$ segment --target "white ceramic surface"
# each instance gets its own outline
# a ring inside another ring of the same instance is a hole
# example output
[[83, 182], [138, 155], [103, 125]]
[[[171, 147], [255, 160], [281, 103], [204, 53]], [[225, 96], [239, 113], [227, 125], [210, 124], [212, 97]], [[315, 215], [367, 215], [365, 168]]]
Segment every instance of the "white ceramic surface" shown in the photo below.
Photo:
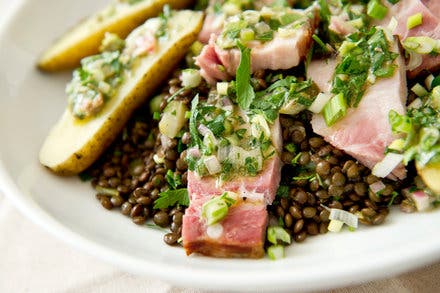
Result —
[[44, 138], [52, 124], [58, 119], [66, 103], [64, 88], [70, 74], [49, 75], [38, 72], [34, 66], [37, 56], [54, 38], [95, 9], [103, 6], [106, 1], [71, 1], [39, 0], [23, 2], [3, 29], [0, 39], [0, 189], [13, 201], [23, 214], [65, 241], [89, 253], [129, 271], [163, 279], [177, 285], [213, 289], [253, 290], [258, 289], [319, 289], [352, 284], [378, 278], [384, 278], [440, 259], [440, 211], [421, 214], [403, 214], [395, 210], [382, 226], [309, 238], [304, 244], [294, 244], [288, 249], [286, 258], [275, 262], [267, 259], [255, 260], [217, 259], [193, 256], [187, 257], [182, 249], [169, 247], [162, 242], [162, 232], [144, 227], [133, 225], [131, 221], [117, 212], [105, 211], [96, 200], [89, 184], [83, 184], [76, 178], [58, 178], [39, 165], [37, 155]]

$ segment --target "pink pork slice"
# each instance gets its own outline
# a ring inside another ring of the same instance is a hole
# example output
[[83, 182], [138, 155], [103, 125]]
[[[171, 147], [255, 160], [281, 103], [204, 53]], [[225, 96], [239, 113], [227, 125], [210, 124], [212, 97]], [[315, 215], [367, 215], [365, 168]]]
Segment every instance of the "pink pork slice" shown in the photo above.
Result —
[[[389, 8], [389, 12], [386, 19], [385, 19], [380, 23], [386, 26], [390, 20], [394, 16], [398, 23], [392, 34], [398, 35], [402, 43], [407, 37], [420, 36], [427, 36], [436, 39], [440, 39], [440, 0], [401, 0], [394, 5], [391, 4], [387, 1], [383, 1]], [[413, 70], [408, 72], [409, 77], [413, 78], [421, 73], [425, 70], [432, 72], [440, 69], [440, 55], [435, 56], [427, 55], [423, 55], [422, 62], [418, 67]], [[407, 18], [417, 13], [421, 13], [423, 17], [422, 24], [411, 29], [407, 29]]]
[[[315, 5], [312, 9], [313, 18], [295, 30], [295, 33], [287, 37], [280, 37], [277, 32], [273, 40], [263, 43], [256, 41], [249, 42], [246, 46], [251, 49], [251, 71], [254, 72], [261, 69], [269, 69], [273, 70], [284, 69], [288, 69], [297, 66], [303, 59], [306, 55], [312, 43], [312, 35], [318, 23], [319, 14]], [[199, 56], [196, 57], [196, 63], [201, 69], [201, 74], [207, 82], [213, 84], [218, 80], [224, 80], [231, 79], [235, 74], [240, 61], [241, 55], [240, 51], [236, 48], [230, 49], [222, 49], [216, 43], [217, 35], [212, 34], [208, 44], [204, 48]]]
[[185, 212], [183, 219], [182, 233], [183, 245], [187, 254], [198, 253], [209, 256], [220, 257], [253, 258], [260, 258], [264, 256], [264, 252], [265, 232], [268, 220], [268, 215], [264, 201], [244, 201], [231, 207], [226, 217], [218, 224], [221, 230], [218, 235], [211, 235], [208, 230], [209, 228], [201, 217], [201, 210], [204, 203], [211, 198], [206, 196], [191, 200], [191, 206]]
[[[238, 177], [219, 185], [216, 177], [200, 177], [192, 171], [188, 172], [188, 191], [190, 198], [190, 207], [186, 210], [183, 218], [182, 233], [183, 245], [188, 255], [195, 253], [216, 257], [259, 258], [264, 256], [264, 240], [268, 216], [266, 205], [271, 204], [275, 197], [281, 177], [281, 161], [278, 154], [281, 146], [281, 128], [277, 119], [272, 128], [272, 140], [277, 152], [272, 158], [266, 161], [262, 171], [256, 177], [246, 176]], [[218, 224], [221, 230], [213, 236], [209, 231], [209, 227], [201, 216], [201, 207], [214, 196], [218, 196], [226, 191], [231, 191], [237, 193], [241, 199], [229, 209], [228, 215]]]
[[[324, 139], [337, 148], [343, 150], [363, 164], [371, 169], [384, 158], [385, 149], [395, 138], [392, 133], [388, 118], [388, 114], [391, 109], [401, 114], [405, 113], [405, 104], [407, 91], [404, 60], [400, 55], [397, 59], [397, 67], [393, 76], [389, 78], [378, 79], [374, 84], [368, 87], [357, 108], [349, 108], [345, 117], [330, 127], [327, 126], [323, 117], [321, 114], [314, 114], [311, 122], [314, 132], [324, 137]], [[329, 59], [327, 60], [315, 60], [310, 63], [307, 70], [307, 76], [313, 80], [323, 92], [330, 92], [334, 71], [337, 64], [335, 59]], [[406, 177], [406, 171], [403, 165], [399, 165], [392, 173], [389, 177], [393, 179], [397, 178], [402, 179]], [[393, 46], [393, 51], [398, 52], [398, 45], [396, 41]]]

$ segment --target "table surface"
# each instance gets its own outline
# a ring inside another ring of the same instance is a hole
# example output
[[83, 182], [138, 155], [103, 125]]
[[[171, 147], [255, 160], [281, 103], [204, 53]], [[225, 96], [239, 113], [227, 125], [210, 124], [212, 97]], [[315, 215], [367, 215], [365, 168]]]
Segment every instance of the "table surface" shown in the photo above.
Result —
[[[20, 214], [0, 192], [0, 292], [145, 292], [204, 292], [200, 290], [187, 288], [177, 288], [162, 281], [139, 276], [135, 276], [124, 272], [115, 267], [76, 250], [49, 234]], [[440, 263], [389, 279], [366, 283], [361, 285], [332, 290], [336, 293], [341, 292], [436, 292], [440, 286]], [[17, 1], [0, 0], [0, 28], [7, 19]]]

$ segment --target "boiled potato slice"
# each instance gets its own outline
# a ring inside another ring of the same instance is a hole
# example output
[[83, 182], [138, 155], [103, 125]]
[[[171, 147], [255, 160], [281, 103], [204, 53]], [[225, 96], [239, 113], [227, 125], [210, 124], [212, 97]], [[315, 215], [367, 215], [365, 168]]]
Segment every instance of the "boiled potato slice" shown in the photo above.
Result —
[[129, 118], [132, 112], [144, 102], [148, 96], [154, 93], [155, 88], [161, 83], [182, 59], [190, 46], [196, 40], [202, 24], [203, 16], [202, 12], [188, 11], [176, 11], [168, 20], [168, 38], [159, 38], [157, 51], [141, 58], [138, 65], [127, 75], [116, 94], [96, 117], [83, 121], [74, 118], [67, 108], [61, 118], [53, 128], [44, 143], [39, 156], [41, 163], [60, 175], [77, 174], [91, 165], [117, 136]]
[[433, 191], [437, 194], [440, 194], [440, 163], [435, 163], [437, 164], [429, 164], [423, 167], [417, 164], [416, 165], [418, 173], [421, 177], [426, 185]]
[[140, 0], [131, 4], [127, 1], [117, 1], [79, 24], [54, 43], [42, 56], [38, 62], [38, 66], [41, 70], [48, 71], [56, 71], [75, 68], [79, 65], [82, 58], [98, 53], [101, 42], [106, 32], [116, 33], [119, 37], [124, 38], [135, 28], [141, 24], [147, 19], [158, 15], [163, 8], [163, 6], [167, 4], [176, 9], [188, 6], [193, 0]]

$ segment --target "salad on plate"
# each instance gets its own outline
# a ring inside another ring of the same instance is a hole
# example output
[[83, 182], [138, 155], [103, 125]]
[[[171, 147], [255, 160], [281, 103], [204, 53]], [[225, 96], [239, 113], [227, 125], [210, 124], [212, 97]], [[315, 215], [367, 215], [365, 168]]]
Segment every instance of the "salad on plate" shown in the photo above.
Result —
[[84, 181], [90, 181], [103, 208], [118, 210], [139, 225], [166, 231], [164, 241], [169, 245], [181, 245], [188, 255], [195, 253], [213, 257], [260, 258], [267, 254], [273, 260], [284, 256], [284, 247], [294, 242], [303, 242], [309, 236], [340, 231], [345, 226], [352, 232], [360, 225], [383, 225], [392, 206], [399, 206], [402, 212], [425, 212], [435, 208], [440, 200], [440, 4], [430, 0], [311, 1], [259, 0], [162, 1], [156, 0], [119, 1], [113, 2], [67, 33], [43, 54], [38, 67], [45, 71], [73, 69], [72, 80], [66, 85], [67, 107], [60, 119], [50, 132], [41, 149], [39, 162], [55, 173], [61, 175], [78, 175]]

